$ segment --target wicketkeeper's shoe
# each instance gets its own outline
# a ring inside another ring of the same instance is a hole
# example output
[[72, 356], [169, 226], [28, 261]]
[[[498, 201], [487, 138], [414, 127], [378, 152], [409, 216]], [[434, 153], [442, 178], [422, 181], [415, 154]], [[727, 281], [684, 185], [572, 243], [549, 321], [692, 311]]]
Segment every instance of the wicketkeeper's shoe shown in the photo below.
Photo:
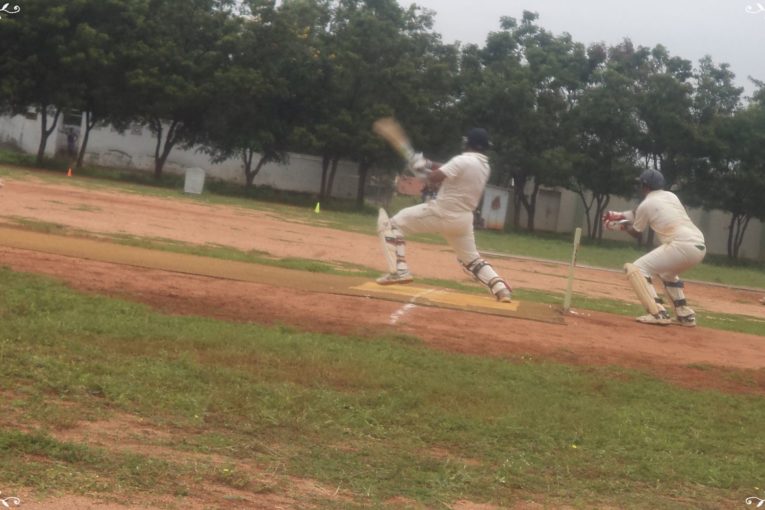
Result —
[[643, 316], [637, 317], [636, 321], [645, 324], [661, 325], [663, 326], [670, 325], [672, 322], [671, 318], [666, 311], [663, 310], [655, 315], [649, 314]]
[[500, 290], [496, 295], [496, 297], [497, 301], [501, 302], [508, 303], [512, 302], [512, 294], [510, 290], [505, 288], [505, 289]]
[[383, 285], [404, 284], [410, 283], [414, 280], [410, 272], [402, 272], [398, 272], [386, 274], [376, 279], [376, 281], [379, 285]]

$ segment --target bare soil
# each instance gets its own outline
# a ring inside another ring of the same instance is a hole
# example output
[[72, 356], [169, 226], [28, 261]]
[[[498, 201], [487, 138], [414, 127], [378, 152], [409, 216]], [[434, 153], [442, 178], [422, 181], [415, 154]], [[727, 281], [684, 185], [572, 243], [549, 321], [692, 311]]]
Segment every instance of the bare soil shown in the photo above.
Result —
[[[427, 307], [402, 307], [402, 303], [310, 292], [300, 293], [286, 288], [105, 263], [3, 247], [0, 239], [0, 264], [15, 270], [53, 276], [76, 290], [138, 301], [170, 314], [210, 316], [227, 320], [294, 326], [303, 330], [374, 337], [387, 330], [416, 336], [432, 348], [453, 352], [510, 359], [537, 357], [571, 364], [594, 366], [615, 365], [641, 370], [686, 388], [714, 388], [726, 392], [765, 394], [765, 337], [725, 332], [705, 328], [659, 327], [636, 324], [631, 318], [595, 312], [581, 312], [567, 317], [565, 326]], [[384, 270], [376, 236], [332, 230], [321, 225], [319, 215], [314, 223], [289, 222], [270, 213], [235, 207], [204, 204], [194, 200], [170, 200], [115, 191], [86, 189], [68, 184], [63, 177], [61, 184], [8, 178], [0, 192], [0, 222], [15, 224], [19, 218], [58, 224], [96, 234], [121, 234], [262, 251], [277, 257], [292, 257], [358, 264]], [[760, 292], [693, 283], [686, 286], [689, 304], [699, 310], [765, 318], [765, 306], [759, 303]], [[492, 258], [492, 264], [518, 288], [563, 292], [567, 270], [566, 265], [522, 259]], [[407, 253], [416, 276], [461, 280], [466, 278], [448, 247], [410, 242]], [[621, 273], [578, 267], [574, 287], [578, 294], [637, 302]], [[26, 504], [23, 508], [97, 508], [112, 509], [155, 508], [141, 503], [130, 506], [79, 496]], [[253, 506], [253, 494], [246, 494], [246, 508], [299, 508], [297, 500], [270, 495]], [[104, 443], [124, 448], [124, 441], [109, 438], [111, 427], [98, 431]], [[119, 428], [141, 435], [140, 425], [124, 420]], [[455, 508], [490, 508], [461, 501]], [[173, 508], [172, 500], [150, 504]], [[210, 501], [201, 501], [199, 508], [215, 508]], [[89, 425], [85, 423], [71, 434], [83, 433]], [[198, 508], [185, 499], [183, 508]]]

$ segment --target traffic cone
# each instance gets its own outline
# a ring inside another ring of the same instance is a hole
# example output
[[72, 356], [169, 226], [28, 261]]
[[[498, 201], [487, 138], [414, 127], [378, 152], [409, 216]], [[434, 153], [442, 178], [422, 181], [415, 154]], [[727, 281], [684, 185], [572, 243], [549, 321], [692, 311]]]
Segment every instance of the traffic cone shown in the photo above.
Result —
[[71, 167], [69, 167], [67, 172], [67, 176], [70, 177], [72, 176], [72, 171]]
[[320, 213], [320, 204], [318, 201], [317, 203], [314, 210], [315, 213], [318, 214]]

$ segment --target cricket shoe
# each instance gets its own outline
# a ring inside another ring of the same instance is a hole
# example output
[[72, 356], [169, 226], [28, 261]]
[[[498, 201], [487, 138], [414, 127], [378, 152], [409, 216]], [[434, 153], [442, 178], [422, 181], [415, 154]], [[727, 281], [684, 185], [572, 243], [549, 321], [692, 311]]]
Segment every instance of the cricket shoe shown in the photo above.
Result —
[[637, 322], [645, 324], [661, 325], [663, 326], [670, 325], [672, 322], [671, 318], [666, 311], [663, 310], [655, 315], [651, 314], [644, 315], [636, 318]]
[[496, 294], [496, 298], [498, 302], [508, 303], [512, 302], [512, 294], [510, 290], [505, 288], [501, 290]]
[[691, 315], [680, 316], [678, 315], [675, 320], [677, 324], [687, 327], [695, 327], [696, 323], [695, 314], [689, 314]]
[[695, 327], [696, 325], [695, 314], [694, 310], [689, 307], [684, 305], [676, 307], [675, 312], [676, 318], [675, 320], [677, 324], [688, 327]]
[[376, 279], [376, 282], [380, 285], [384, 285], [405, 284], [413, 282], [413, 276], [408, 272], [400, 272], [390, 273], [386, 274]]

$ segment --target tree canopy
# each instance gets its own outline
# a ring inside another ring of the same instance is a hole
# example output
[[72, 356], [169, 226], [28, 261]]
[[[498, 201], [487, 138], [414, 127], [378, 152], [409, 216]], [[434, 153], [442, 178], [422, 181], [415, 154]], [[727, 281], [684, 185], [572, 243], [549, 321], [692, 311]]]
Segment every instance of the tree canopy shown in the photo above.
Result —
[[502, 17], [483, 45], [444, 44], [433, 28], [434, 13], [415, 5], [405, 6], [391, 0], [25, 0], [23, 14], [3, 19], [0, 35], [0, 112], [37, 114], [42, 122], [38, 161], [63, 112], [83, 112], [86, 121], [78, 159], [81, 165], [91, 128], [103, 122], [122, 130], [134, 123], [148, 126], [155, 137], [154, 172], [158, 178], [175, 146], [201, 148], [217, 161], [238, 157], [248, 187], [264, 164], [285, 162], [291, 152], [315, 154], [324, 161], [320, 197], [331, 195], [335, 171], [340, 160], [355, 161], [358, 171], [357, 204], [363, 205], [365, 184], [372, 172], [393, 172], [402, 167], [395, 154], [370, 132], [371, 123], [380, 116], [396, 115], [406, 127], [416, 147], [435, 159], [446, 159], [460, 149], [461, 135], [471, 126], [484, 126], [492, 133], [492, 183], [513, 188], [515, 227], [525, 213], [527, 230], [534, 230], [538, 192], [545, 187], [566, 187], [579, 194], [586, 211], [590, 236], [602, 236], [599, 218], [613, 196], [632, 197], [634, 177], [644, 168], [658, 168], [687, 203], [731, 213], [729, 255], [736, 258], [750, 218], [762, 218], [764, 109], [765, 93], [761, 81], [753, 98], [745, 102], [730, 67], [707, 56], [694, 64], [660, 45], [648, 49], [625, 39], [620, 44], [584, 46], [566, 33], [555, 35], [542, 26], [536, 13], [525, 11], [520, 19]]

